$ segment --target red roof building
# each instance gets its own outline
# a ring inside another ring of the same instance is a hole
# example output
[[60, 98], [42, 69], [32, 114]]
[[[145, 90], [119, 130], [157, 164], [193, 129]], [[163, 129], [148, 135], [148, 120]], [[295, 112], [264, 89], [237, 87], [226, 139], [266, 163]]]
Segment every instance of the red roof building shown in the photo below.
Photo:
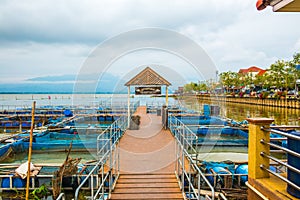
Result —
[[267, 70], [262, 69], [255, 66], [252, 66], [246, 69], [240, 69], [238, 73], [246, 75], [247, 74], [251, 74], [253, 76], [259, 75], [260, 76], [264, 74]]

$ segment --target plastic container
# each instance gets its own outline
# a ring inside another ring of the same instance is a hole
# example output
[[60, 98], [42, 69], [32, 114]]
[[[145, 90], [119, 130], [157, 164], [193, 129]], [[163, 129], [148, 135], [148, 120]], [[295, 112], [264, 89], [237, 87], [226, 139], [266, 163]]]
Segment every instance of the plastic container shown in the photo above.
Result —
[[[215, 167], [210, 168], [207, 170], [208, 174], [213, 174], [211, 170], [211, 169], [217, 174], [218, 174], [216, 178], [216, 182], [220, 181], [222, 182], [224, 181], [220, 179], [222, 179], [222, 176], [219, 175], [226, 174], [230, 174], [230, 172], [224, 168], [219, 166], [217, 166]], [[208, 176], [207, 178], [212, 185], [216, 185], [215, 184], [214, 176]]]
[[220, 107], [215, 105], [211, 105], [210, 107], [211, 115], [214, 116], [219, 116], [220, 114]]
[[[238, 166], [237, 167], [235, 170], [235, 174], [248, 174], [248, 166], [247, 164], [243, 164]], [[242, 184], [246, 184], [244, 183], [247, 182], [248, 178], [248, 176], [244, 175], [246, 176], [241, 176], [241, 177], [240, 179]]]
[[[300, 147], [299, 149], [300, 143], [300, 141], [288, 137], [287, 144], [288, 149], [289, 149], [298, 153], [300, 153]], [[300, 174], [297, 173], [289, 169], [287, 170], [288, 178], [287, 176], [288, 180], [289, 180], [298, 186], [300, 186]], [[288, 154], [287, 159], [287, 163], [292, 166], [298, 169], [300, 169], [300, 158], [290, 154]], [[287, 188], [287, 192], [293, 196], [299, 198], [300, 198], [300, 191], [290, 185], [288, 185]], [[291, 132], [290, 134], [300, 137], [300, 133], [298, 132]]]
[[[17, 177], [16, 178], [12, 178], [12, 187], [15, 188], [24, 188], [26, 185], [26, 179], [22, 179]], [[2, 179], [1, 188], [10, 188], [10, 178], [4, 178]], [[11, 176], [13, 176], [12, 174]]]
[[161, 109], [157, 109], [157, 116], [161, 116]]
[[234, 134], [234, 130], [230, 127], [229, 126], [225, 126], [222, 130], [221, 134], [226, 135], [233, 135]]
[[210, 105], [206, 104], [203, 105], [204, 115], [206, 116], [210, 116], [210, 111], [211, 113], [210, 109]]
[[72, 111], [68, 109], [64, 110], [64, 113], [65, 117], [72, 117], [73, 115]]
[[202, 135], [202, 136], [206, 135], [208, 131], [208, 127], [202, 126], [198, 128], [197, 133], [198, 135]]

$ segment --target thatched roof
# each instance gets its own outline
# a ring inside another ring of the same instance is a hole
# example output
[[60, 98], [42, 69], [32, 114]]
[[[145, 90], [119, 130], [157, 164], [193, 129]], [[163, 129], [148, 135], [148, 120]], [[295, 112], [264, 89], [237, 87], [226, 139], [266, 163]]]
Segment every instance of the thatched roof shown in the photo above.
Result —
[[153, 70], [149, 67], [146, 67], [145, 69], [135, 76], [125, 84], [125, 86], [138, 85], [154, 85], [152, 86], [159, 85], [164, 85], [169, 86], [172, 84], [169, 82]]

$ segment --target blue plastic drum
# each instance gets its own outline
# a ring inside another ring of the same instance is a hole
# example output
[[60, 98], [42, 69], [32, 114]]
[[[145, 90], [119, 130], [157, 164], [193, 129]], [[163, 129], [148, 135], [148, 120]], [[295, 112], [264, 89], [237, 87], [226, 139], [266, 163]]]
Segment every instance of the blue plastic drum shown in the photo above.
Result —
[[[248, 165], [246, 164], [241, 164], [243, 165], [239, 165], [235, 170], [235, 174], [248, 174]], [[241, 180], [240, 178], [242, 184], [246, 184], [244, 183], [247, 182], [248, 178], [248, 176], [244, 175], [246, 176], [241, 176]]]
[[[16, 178], [12, 178], [12, 187], [15, 188], [24, 188], [26, 185], [26, 179], [17, 178], [16, 176]], [[10, 178], [4, 178], [2, 179], [1, 188], [10, 188]]]
[[[300, 147], [299, 149], [300, 144], [300, 141], [290, 138], [289, 137], [287, 143], [288, 149], [289, 149], [298, 153], [300, 153]], [[288, 172], [288, 180], [289, 180], [298, 186], [300, 186], [300, 174], [297, 173], [289, 169], [288, 168], [287, 174]], [[288, 164], [298, 169], [300, 169], [300, 158], [290, 154], [288, 154], [287, 159]], [[288, 193], [298, 198], [300, 198], [300, 191], [297, 190], [297, 189], [290, 185], [288, 185], [287, 190]], [[300, 137], [300, 133], [298, 132], [291, 132], [290, 134]]]
[[[209, 174], [213, 174], [210, 169], [211, 169], [217, 174], [218, 174], [216, 182], [217, 181], [218, 183], [219, 179], [221, 179], [223, 178], [219, 175], [225, 174], [229, 174], [231, 173], [224, 168], [219, 166], [216, 166], [208, 169], [207, 168], [207, 173]], [[208, 176], [207, 178], [212, 185], [216, 184], [214, 182], [214, 176]], [[219, 180], [222, 181], [223, 183], [223, 180]]]
[[72, 111], [68, 109], [64, 110], [64, 113], [65, 117], [72, 117], [73, 115]]

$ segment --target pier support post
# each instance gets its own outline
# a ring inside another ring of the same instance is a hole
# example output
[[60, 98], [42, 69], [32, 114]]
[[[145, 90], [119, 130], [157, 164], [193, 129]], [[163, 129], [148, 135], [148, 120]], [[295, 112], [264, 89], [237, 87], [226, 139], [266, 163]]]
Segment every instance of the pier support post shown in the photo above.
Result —
[[168, 108], [168, 86], [166, 86], [166, 105]]
[[128, 117], [127, 115], [128, 124], [127, 122], [127, 128], [131, 127], [130, 126], [130, 86], [128, 86], [128, 100], [127, 104], [128, 102], [127, 113]]
[[266, 171], [261, 169], [259, 165], [263, 165], [267, 168], [269, 168], [269, 159], [260, 155], [261, 152], [265, 152], [266, 154], [270, 154], [270, 149], [268, 145], [265, 145], [260, 142], [262, 139], [267, 142], [271, 141], [270, 140], [270, 133], [265, 131], [261, 130], [262, 125], [266, 128], [269, 128], [271, 123], [275, 120], [268, 118], [248, 118], [247, 120], [249, 123], [249, 129], [248, 150], [248, 177], [250, 180], [253, 179], [268, 178], [270, 174]]

